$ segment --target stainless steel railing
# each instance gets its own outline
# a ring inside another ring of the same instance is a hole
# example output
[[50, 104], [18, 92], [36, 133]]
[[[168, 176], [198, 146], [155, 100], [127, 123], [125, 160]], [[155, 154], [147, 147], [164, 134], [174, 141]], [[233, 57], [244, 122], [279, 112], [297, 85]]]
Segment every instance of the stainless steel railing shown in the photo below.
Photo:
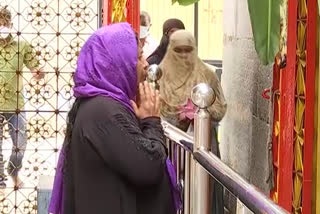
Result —
[[191, 214], [209, 214], [211, 201], [210, 196], [210, 176], [224, 186], [224, 188], [235, 196], [249, 209], [253, 212], [259, 214], [284, 214], [288, 213], [263, 194], [257, 188], [250, 184], [213, 154], [210, 152], [211, 132], [210, 122], [211, 120], [207, 107], [211, 106], [214, 101], [214, 95], [212, 89], [208, 86], [204, 84], [200, 84], [193, 89], [192, 96], [193, 103], [199, 108], [195, 114], [194, 129], [194, 135], [191, 136], [163, 120], [162, 124], [168, 141], [169, 155], [176, 168], [177, 174], [177, 181], [182, 189], [182, 195], [184, 203], [184, 209], [178, 213]]

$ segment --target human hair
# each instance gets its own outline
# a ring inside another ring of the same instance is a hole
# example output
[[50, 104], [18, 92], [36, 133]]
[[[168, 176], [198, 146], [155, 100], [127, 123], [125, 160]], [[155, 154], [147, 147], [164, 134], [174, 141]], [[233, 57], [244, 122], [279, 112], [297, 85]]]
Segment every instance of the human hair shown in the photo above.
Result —
[[150, 16], [147, 12], [143, 11], [140, 13], [140, 25], [142, 26], [149, 27], [151, 24], [151, 20]]
[[140, 43], [139, 37], [139, 34], [136, 32], [135, 31], [135, 36], [138, 47]]
[[10, 24], [12, 19], [12, 15], [10, 11], [7, 8], [7, 6], [3, 7], [0, 10], [0, 21], [1, 21], [5, 22], [2, 24], [8, 25]]

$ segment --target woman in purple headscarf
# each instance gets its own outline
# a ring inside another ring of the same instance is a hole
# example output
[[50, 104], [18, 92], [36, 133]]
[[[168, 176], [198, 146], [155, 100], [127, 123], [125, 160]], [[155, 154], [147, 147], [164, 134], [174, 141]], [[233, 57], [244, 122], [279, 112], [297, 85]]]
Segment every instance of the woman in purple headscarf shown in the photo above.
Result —
[[[142, 55], [142, 49], [135, 34], [128, 23], [120, 23], [98, 29], [87, 41], [80, 52], [77, 68], [74, 77], [74, 93], [76, 100], [68, 115], [67, 133], [62, 153], [59, 161], [49, 212], [69, 214], [98, 214], [102, 213], [123, 214], [174, 214], [174, 206], [170, 188], [170, 183], [166, 168], [166, 155], [165, 140], [159, 116], [159, 92], [152, 89], [144, 80], [148, 64]], [[137, 105], [135, 100], [137, 93], [137, 88], [139, 88], [139, 101]], [[63, 167], [63, 173], [59, 173]]]

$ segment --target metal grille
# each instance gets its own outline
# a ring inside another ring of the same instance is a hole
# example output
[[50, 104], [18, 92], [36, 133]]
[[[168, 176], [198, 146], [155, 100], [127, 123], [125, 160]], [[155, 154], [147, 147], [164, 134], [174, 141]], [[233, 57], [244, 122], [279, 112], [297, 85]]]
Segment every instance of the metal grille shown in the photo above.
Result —
[[[26, 67], [17, 69], [14, 73], [15, 82], [23, 81], [23, 90], [17, 90], [16, 97], [17, 108], [8, 110], [0, 107], [0, 115], [7, 113], [10, 117], [3, 121], [3, 140], [2, 147], [4, 159], [4, 172], [8, 177], [6, 183], [7, 187], [0, 192], [0, 213], [37, 213], [37, 186], [41, 175], [54, 175], [56, 163], [61, 146], [63, 142], [66, 116], [72, 102], [72, 75], [75, 70], [77, 57], [81, 48], [88, 36], [100, 26], [100, 0], [0, 0], [0, 7], [8, 6], [7, 8], [12, 14], [13, 30], [12, 35], [15, 42], [25, 41], [32, 46], [33, 52], [39, 63], [39, 68], [43, 69], [45, 75], [44, 79], [37, 80]], [[19, 175], [24, 184], [20, 187], [15, 187], [6, 170], [11, 156], [20, 153], [21, 147], [13, 148], [12, 135], [19, 137], [19, 125], [26, 126], [27, 144]], [[5, 96], [8, 80], [4, 72], [10, 72], [2, 68], [0, 62], [0, 106], [6, 102]], [[15, 125], [10, 119], [16, 116], [22, 116]], [[18, 103], [22, 96], [24, 104], [22, 109]], [[17, 54], [18, 60], [22, 60], [18, 50]]]

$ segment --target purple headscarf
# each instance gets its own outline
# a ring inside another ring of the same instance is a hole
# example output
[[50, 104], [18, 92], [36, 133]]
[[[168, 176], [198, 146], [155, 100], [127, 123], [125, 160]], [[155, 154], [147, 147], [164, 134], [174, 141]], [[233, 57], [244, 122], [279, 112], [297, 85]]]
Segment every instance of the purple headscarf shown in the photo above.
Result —
[[96, 31], [87, 41], [82, 48], [78, 60], [77, 68], [74, 77], [75, 86], [73, 87], [75, 97], [92, 97], [100, 95], [110, 97], [120, 102], [132, 111], [130, 100], [134, 99], [136, 95], [137, 83], [137, 72], [136, 67], [138, 59], [138, 46], [134, 31], [128, 23], [119, 23], [104, 27], [103, 27]]
[[48, 212], [54, 214], [64, 214], [63, 209], [64, 205], [63, 186], [63, 169], [65, 158], [65, 152], [63, 147], [60, 152], [60, 153], [57, 165], [56, 172], [54, 180], [53, 188], [52, 190], [51, 197], [48, 209]]
[[[133, 110], [130, 104], [130, 100], [135, 98], [137, 85], [137, 72], [136, 67], [138, 59], [138, 47], [136, 38], [131, 26], [127, 23], [120, 23], [104, 27], [96, 31], [86, 42], [82, 48], [78, 60], [78, 64], [74, 78], [75, 83], [74, 90], [75, 97], [92, 97], [100, 95], [110, 97], [120, 102], [133, 112]], [[63, 194], [63, 165], [65, 158], [65, 152], [63, 147], [60, 153], [55, 176], [52, 194], [48, 209], [49, 213], [59, 214], [63, 214], [64, 201]]]

